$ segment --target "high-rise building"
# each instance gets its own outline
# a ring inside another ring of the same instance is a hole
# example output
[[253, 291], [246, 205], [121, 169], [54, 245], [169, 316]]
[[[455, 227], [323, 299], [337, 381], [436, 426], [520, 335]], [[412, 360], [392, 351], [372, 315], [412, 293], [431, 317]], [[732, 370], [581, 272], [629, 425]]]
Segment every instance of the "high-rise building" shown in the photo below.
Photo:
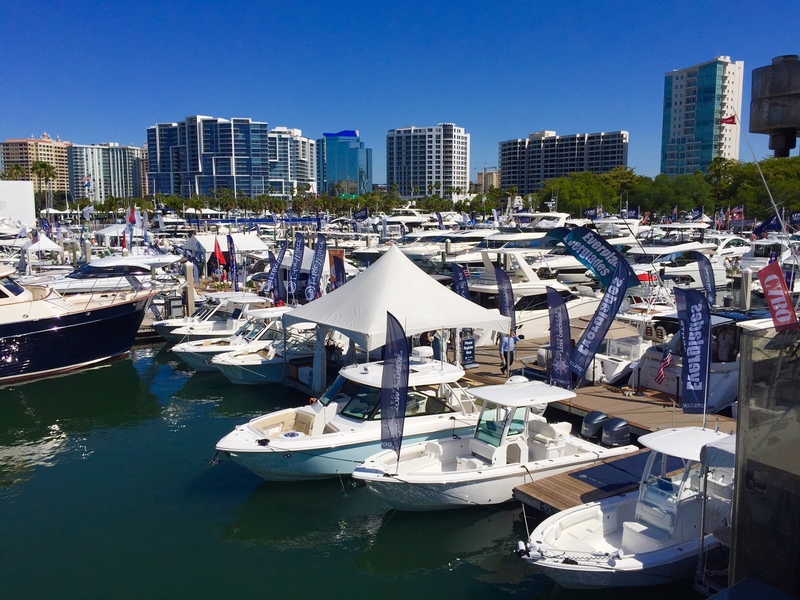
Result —
[[559, 136], [553, 131], [541, 131], [530, 134], [528, 138], [499, 142], [499, 153], [500, 187], [504, 189], [516, 187], [518, 193], [523, 195], [537, 192], [543, 188], [547, 180], [566, 176], [572, 173], [585, 172], [604, 173], [620, 166], [627, 166], [629, 135], [627, 131], [589, 133]]
[[143, 197], [142, 180], [142, 148], [121, 145], [114, 143], [95, 145], [86, 145], [72, 144], [68, 150], [68, 157], [70, 176], [70, 189], [72, 198], [88, 198], [94, 203], [103, 203], [110, 196], [121, 198], [139, 198]]
[[483, 194], [487, 192], [491, 189], [501, 189], [500, 180], [500, 171], [495, 168], [489, 170], [485, 169], [482, 171], [477, 172], [476, 181], [474, 192]]
[[267, 123], [253, 121], [248, 118], [224, 119], [198, 115], [190, 117], [179, 123], [162, 123], [147, 128], [147, 140], [149, 169], [147, 176], [150, 193], [183, 196], [210, 195], [218, 188], [227, 188], [237, 193], [241, 192], [251, 197], [267, 193], [269, 186], [269, 170], [270, 166]]
[[387, 187], [391, 189], [395, 185], [402, 196], [410, 197], [414, 195], [429, 193], [438, 193], [444, 197], [451, 197], [455, 193], [467, 193], [469, 186], [470, 136], [463, 128], [450, 123], [444, 123], [434, 127], [406, 127], [387, 131], [386, 164]]
[[[727, 56], [720, 56], [714, 60], [684, 69], [667, 72], [665, 76], [663, 119], [662, 124], [661, 173], [671, 175], [692, 174], [698, 170], [705, 172], [713, 159], [720, 157], [738, 160], [744, 65], [742, 61], [734, 62]], [[729, 121], [726, 125], [723, 120]]]
[[269, 173], [267, 193], [284, 197], [292, 196], [304, 189], [310, 193], [316, 193], [317, 185], [317, 170], [316, 141], [303, 137], [301, 129], [293, 129], [282, 127], [276, 127], [268, 133], [268, 163]]
[[317, 140], [318, 162], [318, 189], [320, 193], [331, 195], [361, 195], [372, 191], [372, 150], [366, 147], [360, 139], [358, 130], [345, 130], [337, 133], [323, 133], [322, 138]]
[[47, 133], [43, 133], [41, 138], [9, 139], [2, 143], [2, 159], [3, 169], [7, 170], [14, 164], [21, 165], [25, 172], [24, 180], [32, 181], [34, 185], [34, 192], [48, 191], [50, 185], [47, 186], [34, 175], [31, 169], [34, 162], [46, 162], [52, 165], [56, 172], [56, 178], [50, 182], [52, 191], [67, 191], [69, 187], [69, 174], [67, 148], [72, 144], [58, 139], [53, 140]]

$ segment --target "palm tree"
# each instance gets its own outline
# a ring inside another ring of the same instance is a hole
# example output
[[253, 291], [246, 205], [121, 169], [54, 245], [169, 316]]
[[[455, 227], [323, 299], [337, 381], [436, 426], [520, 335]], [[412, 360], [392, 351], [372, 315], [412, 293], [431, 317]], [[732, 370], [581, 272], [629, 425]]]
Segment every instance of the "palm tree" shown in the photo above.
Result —
[[[57, 172], [54, 166], [47, 162], [43, 161], [34, 161], [31, 167], [31, 171], [39, 180], [41, 189], [42, 181], [47, 189], [51, 181], [57, 177]], [[52, 189], [48, 189], [48, 200], [46, 204], [46, 208], [52, 208]], [[50, 219], [50, 214], [48, 210], [48, 222]]]
[[8, 169], [4, 173], [2, 178], [8, 180], [14, 180], [14, 181], [23, 179], [26, 175], [26, 172], [23, 166], [17, 163], [10, 165]]

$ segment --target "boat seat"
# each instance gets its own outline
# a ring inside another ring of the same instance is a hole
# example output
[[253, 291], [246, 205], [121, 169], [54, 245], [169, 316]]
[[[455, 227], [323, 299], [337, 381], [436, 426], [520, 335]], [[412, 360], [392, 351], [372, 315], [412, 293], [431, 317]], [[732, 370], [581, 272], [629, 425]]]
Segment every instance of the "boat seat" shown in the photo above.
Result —
[[670, 539], [670, 534], [666, 531], [657, 527], [646, 524], [638, 521], [627, 521], [623, 522], [622, 546], [625, 551], [634, 553], [652, 551], [655, 546], [662, 545]]
[[444, 449], [439, 441], [433, 440], [427, 442], [425, 448], [425, 453], [430, 456], [440, 460], [444, 453]]
[[529, 436], [539, 442], [549, 446], [556, 445], [564, 442], [566, 437], [571, 432], [571, 424], [567, 422], [561, 422], [551, 423], [541, 420], [531, 420], [528, 422]]
[[296, 414], [294, 427], [295, 431], [308, 435], [312, 434], [315, 417], [314, 415], [298, 411]]
[[556, 423], [549, 423], [543, 420], [529, 420], [528, 425], [529, 455], [531, 460], [540, 460], [554, 458], [560, 456], [563, 452], [566, 446], [566, 435], [568, 435], [571, 428], [570, 424], [566, 422]]

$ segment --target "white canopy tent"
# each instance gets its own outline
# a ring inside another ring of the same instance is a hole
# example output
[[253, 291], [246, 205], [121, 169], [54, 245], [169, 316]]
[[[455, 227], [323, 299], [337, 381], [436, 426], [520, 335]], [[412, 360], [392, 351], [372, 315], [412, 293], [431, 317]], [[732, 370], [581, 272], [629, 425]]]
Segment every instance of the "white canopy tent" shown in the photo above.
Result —
[[[208, 257], [214, 252], [216, 239], [219, 243], [220, 249], [224, 252], [229, 251], [228, 244], [227, 235], [196, 235], [189, 238], [184, 245], [184, 251], [189, 250], [194, 255], [198, 255], [203, 252]], [[255, 234], [249, 234], [233, 233], [232, 236], [237, 253], [246, 252], [261, 252], [266, 253], [268, 246]]]
[[61, 246], [50, 240], [45, 234], [40, 231], [38, 234], [38, 240], [35, 244], [29, 239], [25, 240], [25, 244], [21, 245], [23, 249], [30, 253], [41, 252], [59, 252], [63, 250]]
[[384, 345], [386, 330], [386, 313], [390, 312], [399, 320], [408, 336], [443, 328], [483, 328], [495, 331], [509, 331], [510, 319], [501, 315], [497, 309], [486, 309], [462, 297], [439, 283], [419, 268], [394, 245], [370, 267], [343, 286], [318, 299], [283, 316], [285, 324], [300, 322], [314, 322], [344, 333], [364, 349], [371, 350]]

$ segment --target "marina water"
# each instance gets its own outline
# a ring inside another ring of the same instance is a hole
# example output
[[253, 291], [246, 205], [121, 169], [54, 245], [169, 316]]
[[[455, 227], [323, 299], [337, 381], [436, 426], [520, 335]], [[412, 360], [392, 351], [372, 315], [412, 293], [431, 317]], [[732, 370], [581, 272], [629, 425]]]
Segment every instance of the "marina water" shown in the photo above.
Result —
[[698, 598], [689, 583], [645, 590], [565, 591], [530, 569], [514, 553], [517, 541], [525, 537], [525, 525], [519, 505], [425, 513], [403, 513], [389, 510], [379, 499], [349, 479], [298, 483], [266, 482], [227, 459], [211, 465], [215, 443], [237, 425], [259, 414], [307, 402], [307, 397], [283, 386], [234, 386], [218, 373], [196, 373], [182, 366], [168, 350], [157, 346], [133, 349], [132, 358], [67, 376], [0, 389], [0, 597], [5, 598], [311, 598], [538, 598], [647, 599]]

